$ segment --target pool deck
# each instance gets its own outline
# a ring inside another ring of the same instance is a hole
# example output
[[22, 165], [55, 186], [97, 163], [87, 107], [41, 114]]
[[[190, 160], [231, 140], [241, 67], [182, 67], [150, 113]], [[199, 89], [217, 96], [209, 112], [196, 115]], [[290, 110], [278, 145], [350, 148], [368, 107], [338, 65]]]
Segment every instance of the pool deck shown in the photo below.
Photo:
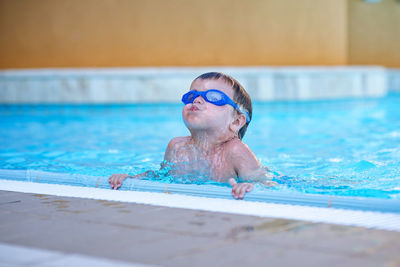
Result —
[[144, 265], [159, 266], [332, 266], [400, 266], [400, 232], [378, 230], [356, 227], [282, 219], [270, 218], [155, 206], [139, 204], [35, 194], [0, 191], [0, 266], [140, 266]]

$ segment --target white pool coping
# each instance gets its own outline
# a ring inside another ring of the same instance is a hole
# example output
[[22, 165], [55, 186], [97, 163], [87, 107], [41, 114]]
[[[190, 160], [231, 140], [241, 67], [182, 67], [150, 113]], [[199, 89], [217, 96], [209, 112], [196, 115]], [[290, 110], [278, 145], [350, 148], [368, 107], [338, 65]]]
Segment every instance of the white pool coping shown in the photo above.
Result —
[[326, 223], [387, 230], [400, 232], [400, 214], [387, 212], [366, 211], [316, 207], [282, 204], [276, 204], [242, 200], [235, 200], [190, 196], [178, 194], [164, 193], [129, 191], [120, 191], [107, 189], [61, 185], [5, 180], [0, 180], [0, 190], [25, 193], [44, 194], [65, 197], [72, 197], [124, 202], [178, 208], [245, 215], [308, 221], [319, 223]]

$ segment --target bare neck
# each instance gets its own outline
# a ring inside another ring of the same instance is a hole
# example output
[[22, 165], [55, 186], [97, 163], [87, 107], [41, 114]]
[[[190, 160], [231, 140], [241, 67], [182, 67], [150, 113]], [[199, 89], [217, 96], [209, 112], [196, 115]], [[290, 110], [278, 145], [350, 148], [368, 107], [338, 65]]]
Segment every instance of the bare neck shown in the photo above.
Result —
[[230, 132], [221, 134], [222, 133], [212, 133], [205, 131], [191, 131], [191, 141], [194, 146], [202, 153], [206, 154], [211, 153], [222, 146], [223, 145], [227, 142], [236, 138], [238, 137], [234, 135], [234, 134]]

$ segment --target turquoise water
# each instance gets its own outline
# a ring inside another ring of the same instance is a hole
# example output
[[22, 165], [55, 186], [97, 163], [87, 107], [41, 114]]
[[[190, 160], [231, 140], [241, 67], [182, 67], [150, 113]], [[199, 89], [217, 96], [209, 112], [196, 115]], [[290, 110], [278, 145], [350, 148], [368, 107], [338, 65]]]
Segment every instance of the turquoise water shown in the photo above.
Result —
[[[276, 102], [254, 103], [253, 119], [244, 138], [246, 142], [263, 164], [282, 176], [274, 178], [279, 184], [274, 191], [400, 199], [400, 95], [391, 95], [381, 99], [370, 99], [300, 102]], [[162, 160], [166, 146], [171, 138], [189, 134], [181, 119], [182, 104], [148, 104], [144, 105], [0, 105], [0, 169], [29, 169], [61, 173], [80, 174], [106, 177], [114, 173], [125, 173], [136, 174], [149, 169], [157, 170]], [[271, 190], [259, 187], [258, 190]]]

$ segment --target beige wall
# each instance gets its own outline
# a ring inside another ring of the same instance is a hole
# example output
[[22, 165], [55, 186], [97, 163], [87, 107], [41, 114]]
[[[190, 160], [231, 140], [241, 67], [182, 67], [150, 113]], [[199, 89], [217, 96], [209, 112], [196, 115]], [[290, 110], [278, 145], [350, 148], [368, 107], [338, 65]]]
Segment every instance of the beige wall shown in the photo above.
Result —
[[0, 68], [83, 67], [172, 66], [240, 65], [321, 65], [376, 64], [395, 67], [400, 67], [400, 5], [396, 0], [381, 0], [381, 3], [371, 4], [356, 0], [167, 0], [0, 0]]
[[389, 67], [400, 67], [400, 1], [396, 0], [382, 0], [379, 3], [371, 4], [358, 0], [349, 0], [349, 46], [348, 63], [359, 65], [368, 64], [383, 65]]
[[250, 65], [333, 65], [346, 63], [346, 15], [343, 11], [346, 6], [346, 0], [248, 0], [144, 0], [70, 0], [66, 1], [42, 0], [0, 0], [0, 68], [74, 67], [152, 66]]

